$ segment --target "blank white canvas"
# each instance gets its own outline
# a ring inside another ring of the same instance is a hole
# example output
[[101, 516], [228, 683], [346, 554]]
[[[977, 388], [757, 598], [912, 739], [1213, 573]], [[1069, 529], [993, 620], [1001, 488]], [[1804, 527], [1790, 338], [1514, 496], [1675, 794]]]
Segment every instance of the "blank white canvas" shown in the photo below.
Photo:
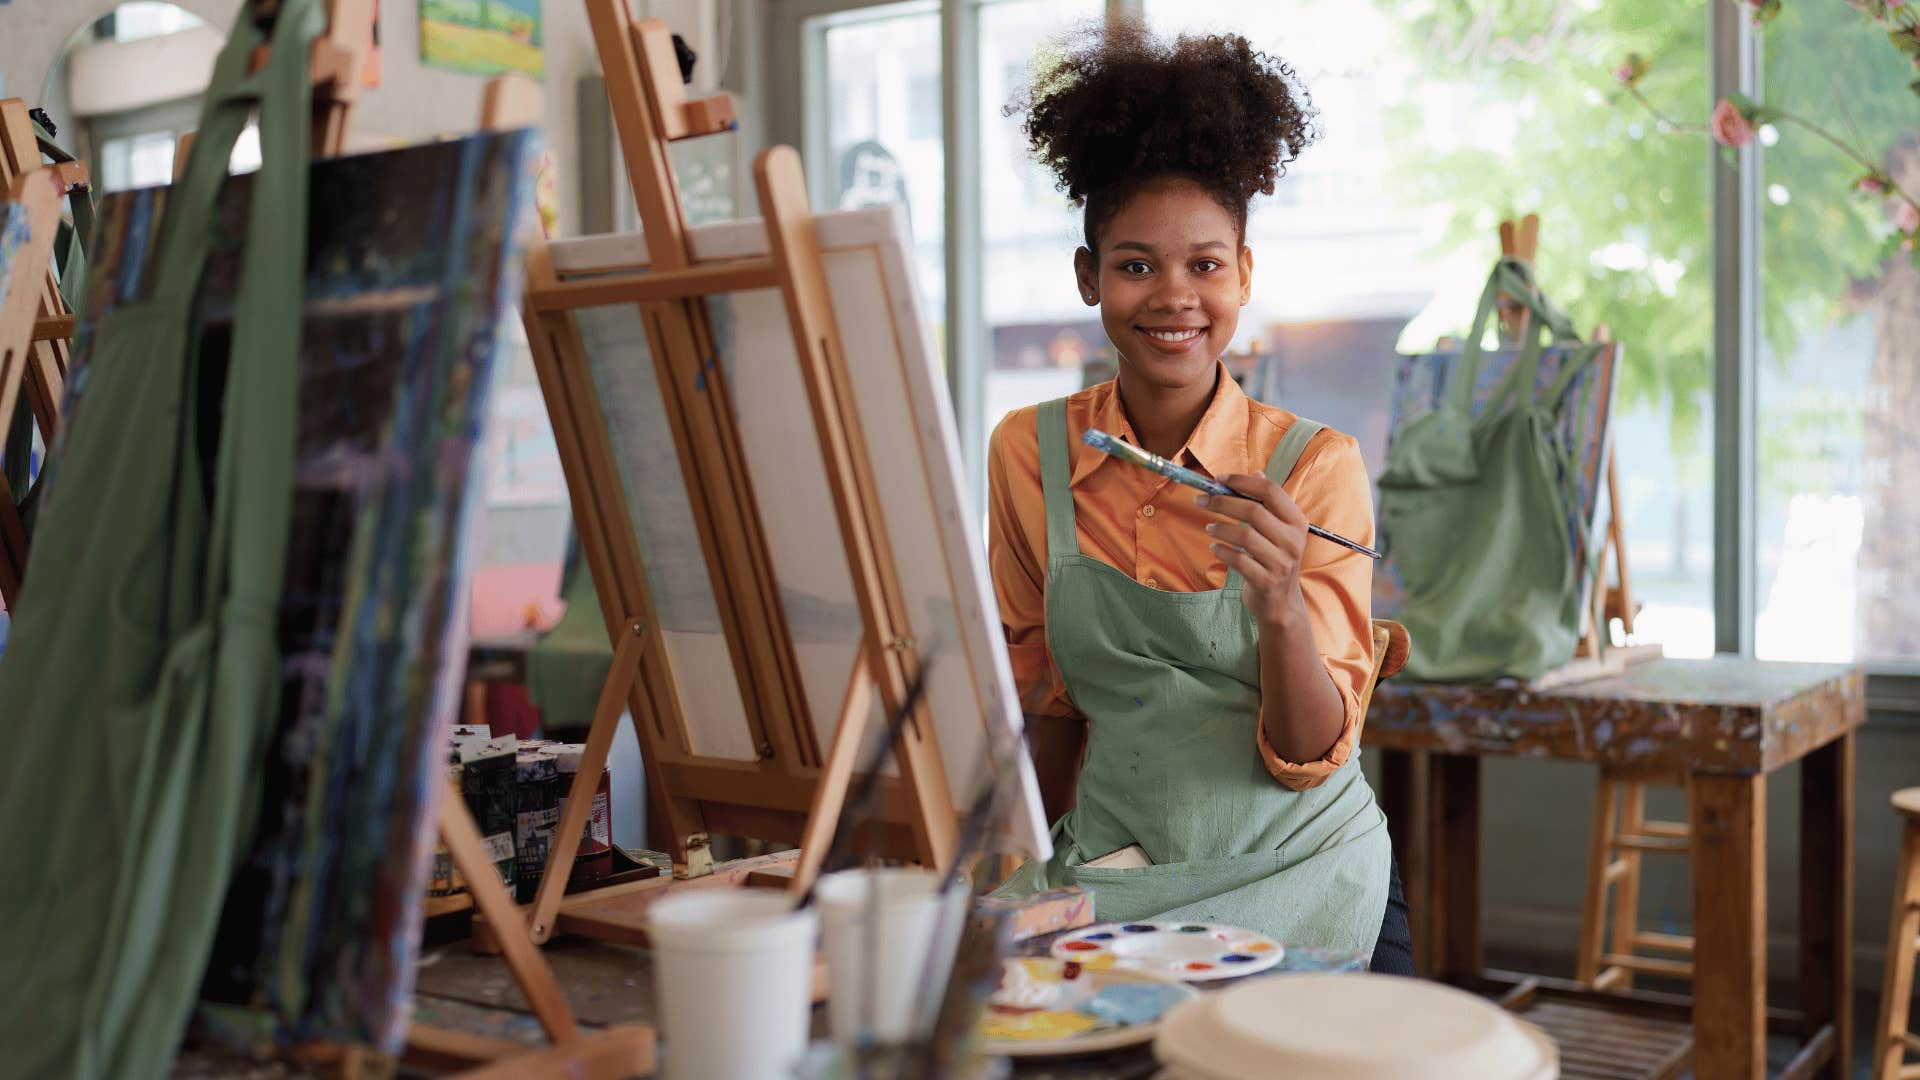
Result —
[[[1022, 720], [986, 567], [978, 516], [969, 509], [946, 384], [918, 308], [904, 220], [892, 206], [824, 214], [817, 219], [837, 319], [912, 636], [931, 663], [928, 698], [956, 811], [963, 811], [990, 779], [994, 748], [1013, 765], [999, 847], [1043, 858], [1051, 851], [1035, 779], [1020, 739]], [[712, 297], [708, 305], [717, 345], [716, 370], [726, 379], [822, 755], [830, 744], [863, 628], [782, 297], [767, 288]], [[697, 754], [751, 761], [756, 753], [717, 614], [637, 309], [628, 303], [578, 313], [596, 389], [609, 430]], [[636, 233], [558, 242], [551, 248], [555, 269], [564, 275], [647, 266], [644, 240]], [[764, 226], [756, 219], [696, 228], [689, 234], [696, 261], [767, 254]], [[885, 719], [876, 703], [859, 760], [870, 761], [879, 748]]]

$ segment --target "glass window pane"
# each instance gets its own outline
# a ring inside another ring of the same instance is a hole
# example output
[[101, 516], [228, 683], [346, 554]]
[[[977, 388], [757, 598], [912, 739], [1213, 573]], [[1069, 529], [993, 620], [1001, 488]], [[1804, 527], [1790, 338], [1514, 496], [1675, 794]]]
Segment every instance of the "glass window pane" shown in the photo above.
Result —
[[1072, 254], [1082, 243], [1082, 216], [1055, 187], [1053, 175], [1030, 158], [1019, 115], [1005, 116], [1005, 108], [1027, 84], [1031, 64], [1048, 42], [1076, 24], [1098, 17], [1104, 8], [1101, 0], [1007, 0], [983, 5], [979, 13], [983, 278], [983, 310], [989, 328], [991, 356], [986, 382], [984, 439], [1007, 411], [1081, 389], [1084, 367], [1109, 349], [1096, 309], [1082, 303], [1075, 285]]
[[824, 70], [809, 77], [824, 78], [828, 161], [810, 165], [827, 176], [832, 205], [845, 209], [897, 202], [905, 208], [910, 224], [925, 315], [936, 334], [936, 347], [944, 354], [945, 297], [944, 280], [944, 152], [940, 97], [940, 21], [938, 9], [918, 2], [867, 9], [824, 21]]
[[1794, 122], [1762, 130], [1762, 346], [1760, 354], [1756, 653], [1765, 659], [1814, 661], [1920, 661], [1920, 623], [1912, 615], [1916, 582], [1920, 582], [1920, 484], [1920, 314], [1920, 265], [1893, 238], [1900, 197], [1862, 197], [1855, 187], [1871, 166], [1920, 199], [1920, 155], [1912, 148], [1916, 107], [1908, 59], [1889, 44], [1887, 30], [1847, 5], [1790, 5], [1765, 29], [1765, 100], [1850, 144], [1862, 163]]
[[1251, 392], [1355, 434], [1374, 472], [1383, 465], [1397, 350], [1417, 354], [1447, 335], [1463, 336], [1498, 248], [1497, 221], [1535, 211], [1542, 217], [1538, 267], [1542, 286], [1584, 334], [1605, 321], [1624, 346], [1613, 421], [1629, 562], [1639, 615], [1635, 640], [1661, 642], [1670, 656], [1713, 652], [1710, 418], [1711, 350], [1707, 148], [1696, 138], [1665, 134], [1644, 110], [1621, 96], [1609, 73], [1629, 51], [1660, 58], [1641, 88], [1675, 113], [1697, 111], [1706, 85], [1708, 0], [1681, 0], [1657, 7], [1582, 2], [1557, 5], [1550, 20], [1526, 5], [1408, 5], [1390, 0], [1302, 0], [1284, 5], [1251, 5], [1222, 0], [1144, 0], [1148, 19], [1158, 32], [1237, 32], [1293, 65], [1317, 106], [1323, 138], [1292, 164], [1274, 196], [1256, 198], [1247, 230], [1256, 257], [1252, 296], [1234, 343]]

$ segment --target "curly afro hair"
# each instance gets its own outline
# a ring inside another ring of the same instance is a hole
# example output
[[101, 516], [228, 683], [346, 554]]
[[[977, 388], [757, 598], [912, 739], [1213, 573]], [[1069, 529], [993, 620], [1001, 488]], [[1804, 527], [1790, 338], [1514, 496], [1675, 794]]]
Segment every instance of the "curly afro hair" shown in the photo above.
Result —
[[1243, 237], [1249, 202], [1255, 193], [1272, 193], [1286, 166], [1318, 135], [1312, 103], [1290, 67], [1237, 35], [1183, 36], [1171, 42], [1153, 36], [1139, 19], [1119, 19], [1078, 29], [1059, 43], [1059, 51], [1038, 63], [1031, 83], [1006, 110], [1008, 115], [1024, 114], [1023, 128], [1036, 158], [1055, 173], [1058, 188], [1084, 208], [1087, 247], [1096, 251], [1100, 230], [1134, 193], [1153, 182], [1174, 178], [1190, 180], [1205, 188], [1232, 216]]

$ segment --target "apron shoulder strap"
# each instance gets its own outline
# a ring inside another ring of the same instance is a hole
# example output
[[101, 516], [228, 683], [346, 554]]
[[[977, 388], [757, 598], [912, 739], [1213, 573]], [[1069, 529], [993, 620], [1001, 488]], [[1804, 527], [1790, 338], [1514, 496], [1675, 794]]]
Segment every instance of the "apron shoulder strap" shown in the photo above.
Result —
[[1276, 483], [1283, 483], [1290, 475], [1306, 447], [1316, 435], [1326, 428], [1324, 424], [1302, 417], [1296, 417], [1269, 458], [1265, 473], [1268, 478]]
[[1047, 531], [1047, 559], [1078, 553], [1076, 522], [1070, 485], [1069, 442], [1065, 414], [1066, 399], [1060, 398], [1039, 404], [1037, 412], [1037, 430]]

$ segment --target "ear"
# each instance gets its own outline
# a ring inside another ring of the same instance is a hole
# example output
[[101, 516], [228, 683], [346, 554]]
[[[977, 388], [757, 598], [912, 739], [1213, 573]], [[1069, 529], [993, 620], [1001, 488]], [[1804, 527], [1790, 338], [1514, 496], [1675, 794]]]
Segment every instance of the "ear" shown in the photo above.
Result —
[[1251, 290], [1251, 281], [1253, 266], [1253, 255], [1250, 246], [1242, 244], [1239, 250], [1239, 264], [1241, 285], [1240, 300], [1240, 305], [1245, 306], [1250, 302]]
[[1099, 302], [1098, 277], [1096, 260], [1092, 252], [1084, 246], [1077, 249], [1074, 256], [1074, 263], [1078, 289], [1083, 302], [1089, 306], [1097, 306]]

